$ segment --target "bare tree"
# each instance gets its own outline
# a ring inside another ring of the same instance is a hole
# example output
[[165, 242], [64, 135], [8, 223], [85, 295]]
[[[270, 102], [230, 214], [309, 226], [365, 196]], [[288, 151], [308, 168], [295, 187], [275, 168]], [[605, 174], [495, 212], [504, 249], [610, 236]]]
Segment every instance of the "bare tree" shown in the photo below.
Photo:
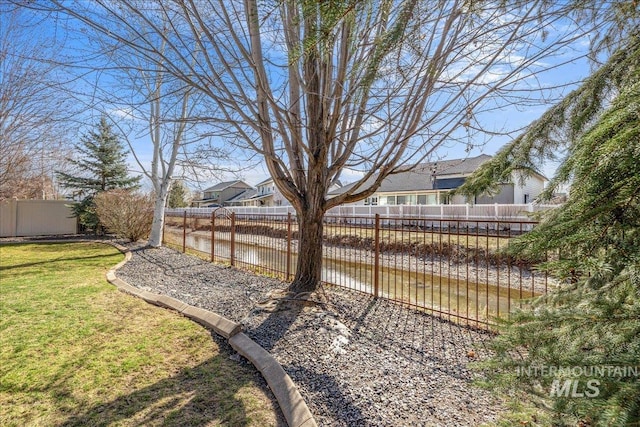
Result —
[[55, 41], [47, 41], [34, 31], [29, 14], [3, 3], [0, 8], [0, 200], [7, 198], [46, 198], [55, 197], [57, 193], [52, 173], [64, 160], [64, 119], [70, 111], [69, 105], [60, 87], [60, 83], [55, 74], [57, 67], [46, 61], [55, 55], [56, 46]]
[[[64, 32], [81, 40], [58, 61], [57, 65], [76, 75], [79, 88], [71, 92], [75, 100], [89, 111], [97, 111], [107, 118], [126, 141], [139, 169], [150, 181], [155, 199], [153, 221], [148, 242], [150, 246], [157, 247], [161, 245], [164, 220], [164, 213], [170, 188], [175, 177], [197, 176], [197, 183], [230, 171], [236, 173], [256, 163], [249, 161], [243, 167], [231, 157], [232, 150], [215, 142], [210, 127], [206, 127], [206, 114], [202, 110], [210, 107], [202, 102], [203, 94], [176, 77], [176, 73], [166, 71], [175, 64], [169, 64], [168, 42], [165, 38], [152, 35], [154, 31], [161, 27], [164, 34], [169, 34], [171, 26], [166, 16], [155, 13], [148, 14], [159, 27], [146, 31], [142, 27], [150, 24], [138, 20], [136, 27], [122, 27], [118, 37], [110, 37], [100, 32], [92, 33], [72, 22], [67, 22], [71, 27]], [[139, 39], [141, 30], [146, 34], [146, 42], [154, 46], [144, 55], [132, 49], [121, 39], [132, 40]], [[192, 55], [191, 65], [198, 59]]]
[[[131, 108], [128, 113], [134, 119], [140, 118], [148, 127], [148, 135], [152, 144], [152, 156], [150, 168], [141, 160], [137, 154], [132, 150], [138, 164], [152, 184], [154, 192], [154, 213], [149, 235], [148, 244], [153, 247], [161, 246], [163, 238], [164, 213], [177, 161], [181, 153], [185, 153], [188, 143], [185, 133], [188, 127], [187, 120], [194, 107], [190, 103], [191, 90], [187, 88], [180, 88], [172, 90], [166, 90], [170, 83], [165, 80], [171, 77], [155, 66], [156, 70], [148, 70], [137, 68], [136, 76], [129, 72], [129, 82], [143, 98], [142, 103], [129, 102], [127, 108]], [[134, 145], [129, 141], [130, 148]]]
[[[132, 54], [151, 60], [196, 92], [203, 94], [212, 103], [206, 119], [217, 135], [261, 154], [278, 188], [296, 209], [300, 230], [300, 254], [292, 291], [313, 291], [321, 280], [323, 215], [329, 208], [371, 196], [386, 176], [403, 171], [429, 157], [439, 145], [458, 141], [469, 145], [483, 134], [514, 131], [506, 123], [490, 129], [484, 124], [488, 115], [504, 111], [506, 107], [539, 105], [558, 95], [557, 87], [544, 89], [542, 81], [547, 71], [571, 62], [580, 54], [571, 50], [575, 43], [601, 27], [618, 2], [586, 2], [581, 6], [582, 24], [577, 26], [574, 2], [495, 2], [391, 0], [320, 2], [314, 0], [246, 1], [202, 0], [145, 1], [125, 0], [68, 3], [52, 0], [42, 8], [59, 11], [106, 37], [115, 39]], [[362, 170], [362, 178], [339, 196], [328, 198], [328, 189], [346, 168]], [[156, 40], [162, 40], [166, 49], [160, 51]]]
[[[219, 162], [230, 162], [230, 150], [214, 145], [203, 123], [200, 102], [202, 94], [166, 71], [166, 41], [158, 39], [158, 55], [151, 59], [144, 56], [134, 56], [119, 42], [109, 44], [109, 40], [96, 40], [102, 46], [101, 51], [111, 69], [104, 73], [110, 83], [97, 89], [93, 99], [100, 99], [99, 108], [117, 109], [117, 118], [112, 121], [124, 136], [139, 167], [152, 184], [154, 199], [154, 213], [148, 243], [152, 248], [161, 246], [163, 238], [164, 213], [170, 189], [177, 173], [196, 173], [200, 175], [215, 176], [226, 170]], [[151, 143], [151, 161], [149, 165], [135, 148], [135, 141], [146, 137]]]
[[111, 233], [121, 238], [128, 239], [133, 242], [145, 237], [150, 233], [153, 218], [152, 209], [154, 202], [152, 196], [125, 189], [114, 189], [97, 194], [94, 200], [96, 213], [104, 227]]

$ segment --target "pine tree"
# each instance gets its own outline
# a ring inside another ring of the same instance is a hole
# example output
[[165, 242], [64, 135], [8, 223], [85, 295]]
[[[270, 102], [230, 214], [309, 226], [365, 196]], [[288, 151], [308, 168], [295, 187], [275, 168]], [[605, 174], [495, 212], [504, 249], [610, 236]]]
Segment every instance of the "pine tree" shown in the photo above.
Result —
[[[495, 378], [510, 388], [524, 387], [538, 396], [542, 408], [551, 400], [556, 425], [575, 425], [578, 419], [585, 425], [630, 426], [640, 424], [640, 332], [640, 33], [630, 37], [625, 47], [619, 50], [579, 88], [530, 127], [528, 132], [504, 148], [491, 163], [481, 168], [462, 190], [468, 195], [487, 189], [492, 181], [521, 166], [533, 166], [538, 159], [554, 155], [563, 144], [567, 153], [544, 197], [549, 197], [562, 182], [571, 182], [571, 190], [567, 203], [543, 214], [540, 225], [533, 231], [515, 240], [508, 251], [521, 257], [538, 259], [545, 254], [561, 254], [538, 266], [563, 280], [563, 285], [549, 295], [535, 300], [530, 308], [519, 312], [505, 325], [493, 344], [496, 356], [486, 364], [497, 372]], [[576, 396], [574, 392], [550, 394], [554, 383], [561, 386], [568, 378], [584, 388], [591, 380], [590, 396]], [[581, 368], [568, 376], [514, 375], [518, 372], [532, 372], [531, 367]], [[589, 367], [607, 367], [606, 373], [593, 375]], [[608, 367], [621, 367], [626, 370], [610, 371]]]
[[77, 169], [75, 175], [58, 171], [57, 176], [61, 186], [66, 189], [72, 189], [83, 201], [73, 207], [74, 213], [85, 228], [96, 231], [100, 229], [99, 221], [95, 213], [93, 198], [98, 193], [114, 189], [138, 189], [141, 176], [133, 177], [129, 176], [126, 161], [127, 152], [119, 138], [114, 132], [104, 115], [94, 130], [82, 136], [79, 143], [74, 146], [78, 154], [76, 158], [67, 160]]
[[179, 208], [186, 207], [188, 204], [186, 199], [187, 197], [187, 190], [184, 185], [183, 182], [178, 180], [172, 183], [168, 198], [168, 204], [167, 202], [169, 208]]

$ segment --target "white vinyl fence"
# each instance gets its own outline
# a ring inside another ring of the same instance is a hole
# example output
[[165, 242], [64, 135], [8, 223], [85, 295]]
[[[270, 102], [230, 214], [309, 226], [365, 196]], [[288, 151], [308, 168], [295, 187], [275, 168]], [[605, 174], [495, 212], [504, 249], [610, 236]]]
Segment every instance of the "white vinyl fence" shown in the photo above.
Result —
[[[398, 205], [376, 206], [341, 206], [333, 208], [327, 213], [327, 217], [341, 218], [352, 217], [373, 217], [377, 214], [387, 218], [435, 218], [478, 220], [529, 220], [531, 213], [553, 208], [557, 205], [521, 204], [450, 204], [448, 205]], [[291, 206], [265, 207], [233, 207], [224, 207], [227, 211], [245, 215], [286, 215], [290, 213], [295, 214], [295, 209]], [[200, 214], [205, 217], [217, 208], [186, 208], [188, 214]], [[185, 209], [167, 209], [167, 214], [177, 215], [182, 213]]]

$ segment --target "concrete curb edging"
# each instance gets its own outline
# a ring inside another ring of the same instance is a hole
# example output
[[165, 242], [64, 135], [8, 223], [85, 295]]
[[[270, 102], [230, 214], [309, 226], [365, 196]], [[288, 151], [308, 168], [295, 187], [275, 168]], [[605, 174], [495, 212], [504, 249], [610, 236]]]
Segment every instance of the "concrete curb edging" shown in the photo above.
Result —
[[174, 310], [202, 325], [213, 330], [218, 334], [226, 338], [233, 349], [251, 362], [262, 375], [275, 396], [289, 426], [294, 427], [316, 427], [317, 424], [295, 384], [274, 357], [258, 344], [242, 332], [242, 326], [224, 317], [210, 311], [189, 305], [175, 298], [142, 290], [134, 287], [116, 277], [115, 272], [131, 259], [132, 255], [129, 249], [115, 242], [103, 241], [98, 242], [112, 245], [125, 255], [125, 259], [109, 270], [106, 274], [107, 280], [121, 291], [140, 298], [153, 305]]
[[249, 337], [243, 333], [238, 333], [228, 340], [230, 345], [240, 354], [252, 362], [252, 363], [263, 375], [279, 403], [282, 411], [285, 415], [290, 426], [303, 427], [311, 427], [317, 425], [307, 406], [293, 382], [273, 356]]

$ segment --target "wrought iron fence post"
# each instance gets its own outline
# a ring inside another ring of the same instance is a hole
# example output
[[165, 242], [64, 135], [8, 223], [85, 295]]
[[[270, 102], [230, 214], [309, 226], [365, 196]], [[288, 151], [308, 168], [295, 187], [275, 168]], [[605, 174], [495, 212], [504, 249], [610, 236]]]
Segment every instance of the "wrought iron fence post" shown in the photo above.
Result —
[[288, 212], [287, 219], [287, 238], [286, 271], [286, 277], [287, 281], [290, 280], [291, 268], [291, 254], [292, 232], [292, 217], [291, 212]]
[[183, 245], [182, 252], [185, 253], [186, 251], [186, 230], [187, 216], [187, 212], [185, 209], [183, 212]]
[[230, 248], [230, 262], [231, 266], [234, 266], [235, 262], [235, 212], [231, 212], [231, 227]]
[[374, 234], [375, 244], [374, 267], [374, 297], [378, 298], [379, 294], [379, 272], [380, 250], [380, 215], [375, 213], [375, 227]]
[[211, 247], [210, 260], [212, 262], [214, 262], [215, 256], [215, 210], [211, 212], [211, 228], [210, 243]]

